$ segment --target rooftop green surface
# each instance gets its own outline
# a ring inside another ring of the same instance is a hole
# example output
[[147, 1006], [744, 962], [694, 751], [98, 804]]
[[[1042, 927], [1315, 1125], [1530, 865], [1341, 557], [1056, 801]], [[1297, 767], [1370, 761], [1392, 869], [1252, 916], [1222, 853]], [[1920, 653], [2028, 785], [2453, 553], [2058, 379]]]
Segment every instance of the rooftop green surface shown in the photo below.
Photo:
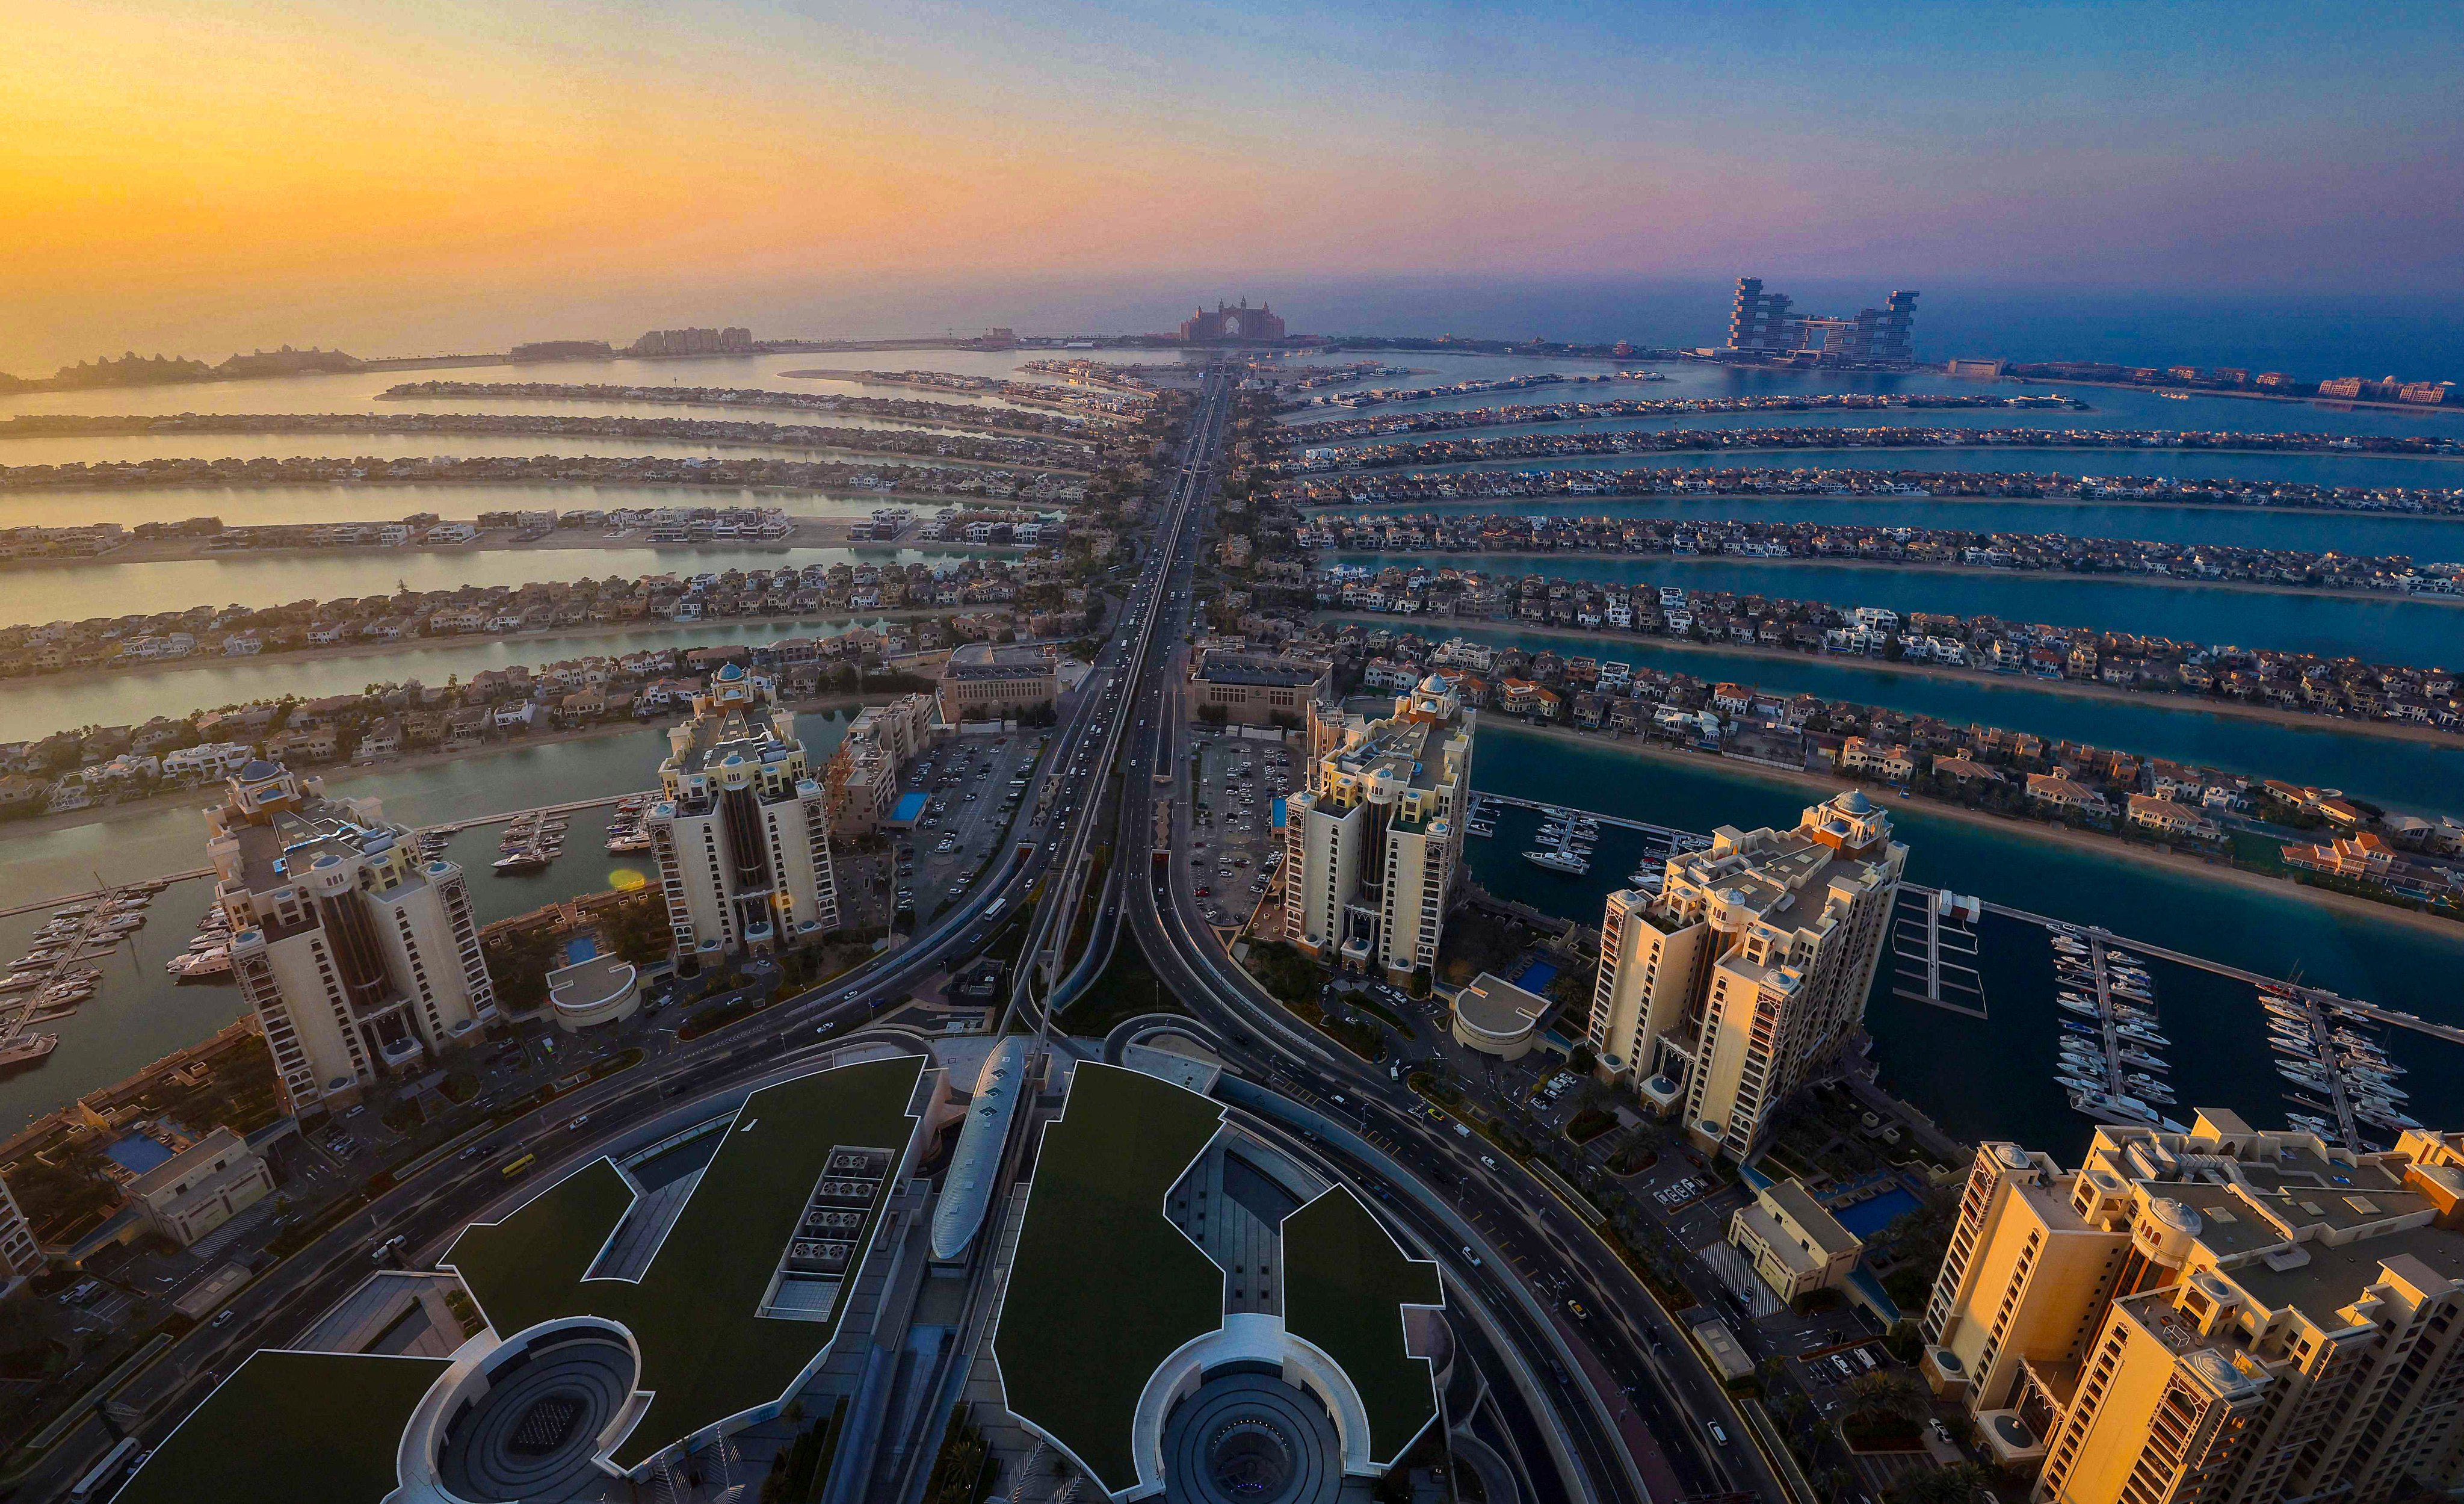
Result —
[[1442, 1291], [1435, 1263], [1409, 1258], [1352, 1190], [1338, 1185], [1294, 1212], [1283, 1224], [1284, 1295], [1287, 1330], [1328, 1353], [1353, 1382], [1370, 1421], [1372, 1458], [1391, 1465], [1437, 1414], [1431, 1364], [1406, 1351], [1402, 1307], [1442, 1305]]
[[126, 1504], [258, 1504], [278, 1499], [290, 1504], [378, 1504], [397, 1487], [396, 1462], [403, 1431], [423, 1395], [450, 1366], [446, 1360], [259, 1350], [249, 1357], [167, 1439], [119, 1496]]
[[1155, 1368], [1179, 1346], [1222, 1325], [1223, 1272], [1164, 1216], [1165, 1196], [1210, 1141], [1221, 1123], [1221, 1107], [1202, 1095], [1134, 1071], [1088, 1061], [1076, 1067], [1065, 1115], [1045, 1131], [994, 1344], [1010, 1408], [1068, 1449], [1109, 1493], [1136, 1483], [1131, 1433], [1138, 1398]]
[[[916, 1055], [837, 1068], [763, 1089], [747, 1099], [640, 1282], [583, 1278], [633, 1202], [629, 1184], [609, 1161], [599, 1161], [525, 1204], [501, 1223], [468, 1228], [447, 1254], [500, 1337], [559, 1317], [594, 1316], [621, 1323], [643, 1353], [640, 1386], [654, 1396], [647, 1413], [613, 1456], [627, 1469], [712, 1424], [778, 1399], [829, 1342], [845, 1301], [825, 1323], [756, 1316], [833, 1145], [888, 1148], [895, 1163], [914, 1126], [906, 1113], [924, 1061]], [[877, 1195], [858, 1242], [869, 1245], [880, 1208]]]

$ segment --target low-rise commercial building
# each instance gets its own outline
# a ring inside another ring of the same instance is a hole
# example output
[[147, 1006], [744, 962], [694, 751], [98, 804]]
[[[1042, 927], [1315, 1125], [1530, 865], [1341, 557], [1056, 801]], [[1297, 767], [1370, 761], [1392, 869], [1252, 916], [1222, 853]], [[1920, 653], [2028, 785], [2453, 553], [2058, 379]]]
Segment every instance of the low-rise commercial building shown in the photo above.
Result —
[[1800, 1181], [1788, 1179], [1759, 1187], [1753, 1203], [1738, 1209], [1732, 1217], [1727, 1240], [1749, 1259], [1757, 1275], [1781, 1300], [1793, 1303], [1819, 1290], [1837, 1288], [1854, 1272], [1863, 1245], [1808, 1192]]
[[1463, 1046], [1509, 1061], [1520, 1058], [1530, 1051], [1540, 1028], [1556, 1006], [1551, 1000], [1484, 971], [1457, 993], [1451, 1010], [1453, 1038]]
[[220, 1126], [195, 1144], [135, 1179], [127, 1195], [152, 1228], [186, 1249], [273, 1191], [275, 1184], [267, 1163], [229, 1128]]
[[602, 1024], [622, 1021], [639, 1010], [640, 991], [637, 968], [613, 955], [592, 955], [547, 973], [545, 978], [555, 1023], [567, 1033]]
[[1324, 659], [1216, 649], [1200, 652], [1189, 675], [1188, 709], [1193, 719], [1221, 719], [1233, 724], [1299, 726], [1306, 720], [1310, 703], [1332, 699], [1331, 662]]
[[1053, 705], [1058, 696], [1056, 662], [1040, 649], [989, 650], [978, 645], [959, 651], [944, 667], [936, 694], [941, 719], [954, 726], [971, 722], [1006, 720]]

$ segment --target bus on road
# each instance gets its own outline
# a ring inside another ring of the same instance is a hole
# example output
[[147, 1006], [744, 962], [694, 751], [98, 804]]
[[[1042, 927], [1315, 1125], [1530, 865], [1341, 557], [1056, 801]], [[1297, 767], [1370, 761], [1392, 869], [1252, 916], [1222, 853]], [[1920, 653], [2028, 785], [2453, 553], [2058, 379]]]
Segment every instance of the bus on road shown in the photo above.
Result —
[[118, 1442], [98, 1465], [76, 1483], [67, 1497], [76, 1504], [103, 1497], [138, 1455], [142, 1444], [132, 1435]]

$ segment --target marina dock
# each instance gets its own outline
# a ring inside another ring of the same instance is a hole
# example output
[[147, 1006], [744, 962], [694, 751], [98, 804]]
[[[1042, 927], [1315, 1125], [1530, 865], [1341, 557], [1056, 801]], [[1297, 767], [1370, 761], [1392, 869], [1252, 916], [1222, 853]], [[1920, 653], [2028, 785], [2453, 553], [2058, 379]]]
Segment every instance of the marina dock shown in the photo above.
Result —
[[1709, 836], [1618, 816], [1573, 808], [1570, 807], [1482, 790], [1475, 794], [1478, 805], [1518, 807], [1545, 815], [1554, 811], [1563, 810], [1580, 819], [1593, 822], [1604, 828], [1612, 827], [1643, 833], [1649, 842], [1664, 850], [1675, 850], [1681, 842], [1691, 848], [1709, 845]]
[[1980, 911], [1979, 900], [1940, 890], [1914, 889], [1903, 883], [1891, 927], [1895, 982], [1892, 994], [1980, 1019], [1988, 1018], [1981, 972], [1975, 963], [1979, 956], [1979, 942], [1972, 926]]
[[[2341, 1009], [2378, 1024], [2409, 1030], [2456, 1044], [2464, 1044], [2464, 1026], [2432, 1022], [2410, 1012], [2350, 999], [2329, 990], [2291, 983], [2159, 944], [1994, 902], [1979, 900], [1975, 907], [1985, 912], [2122, 948], [2140, 956], [2161, 959], [2262, 987], [2281, 990], [2329, 1011]], [[1983, 1000], [1980, 987], [1972, 1009], [1961, 993], [1957, 969], [1962, 944], [1954, 930], [1941, 927], [1940, 900], [1945, 890], [1903, 882], [1901, 920], [1912, 920], [1923, 908], [1928, 933], [1911, 961], [1925, 981], [1895, 994], [1982, 1016]], [[1653, 847], [1670, 852], [1708, 845], [1707, 835], [1618, 816], [1483, 790], [1476, 797], [1485, 807], [1516, 807], [1544, 814], [1557, 808], [1598, 824], [1644, 833]], [[1936, 962], [1944, 968], [1938, 977], [1931, 968]]]

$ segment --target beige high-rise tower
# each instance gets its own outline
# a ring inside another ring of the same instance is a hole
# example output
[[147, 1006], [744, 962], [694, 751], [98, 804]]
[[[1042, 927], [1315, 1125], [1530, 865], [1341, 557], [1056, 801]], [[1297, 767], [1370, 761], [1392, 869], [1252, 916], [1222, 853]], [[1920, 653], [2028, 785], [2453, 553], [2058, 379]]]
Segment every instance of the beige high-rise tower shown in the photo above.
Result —
[[2390, 1153], [2355, 1155], [2305, 1133], [2257, 1131], [2230, 1112], [2205, 1110], [2188, 1134], [2101, 1126], [2079, 1171], [2004, 1141], [1984, 1144], [1968, 1180], [1954, 1234], [1924, 1316], [1925, 1369], [1939, 1392], [1966, 1402], [1997, 1463], [2039, 1471], [2033, 1496], [2049, 1504], [2255, 1504], [2297, 1498], [2376, 1504], [2415, 1484], [2442, 1493], [2464, 1480], [2464, 1136], [2409, 1131]]
[[209, 856], [217, 876], [217, 898], [233, 930], [228, 946], [242, 997], [256, 1013], [273, 1056], [286, 1105], [295, 1114], [354, 1101], [363, 1087], [388, 1073], [419, 1068], [444, 1049], [473, 1040], [497, 1014], [466, 878], [453, 861], [421, 859], [410, 830], [385, 821], [377, 800], [328, 800], [319, 781], [302, 781], [276, 763], [256, 760], [230, 778], [225, 806], [208, 812]]
[[677, 954], [709, 961], [733, 952], [765, 953], [813, 938], [839, 926], [839, 908], [829, 845], [831, 816], [825, 788], [812, 776], [790, 712], [779, 706], [770, 686], [729, 663], [695, 699], [693, 717], [670, 730], [671, 753], [659, 767], [663, 797], [646, 811], [645, 823], [656, 857]]
[[1665, 1111], [1679, 1111], [1695, 1141], [1743, 1161], [1757, 1149], [1777, 1107], [1833, 1059], [1861, 1021], [1907, 855], [1883, 811], [1854, 789], [1806, 810], [1793, 830], [1719, 829], [1709, 848], [1670, 858], [1658, 895], [1635, 889], [1610, 895], [1602, 923], [1603, 950], [1587, 1037], [1612, 1071], [1632, 1073], [1641, 1095]]
[[1475, 716], [1444, 681], [1433, 676], [1395, 701], [1393, 715], [1374, 720], [1309, 706], [1308, 786], [1287, 800], [1285, 884], [1286, 939], [1311, 956], [1404, 982], [1418, 969], [1435, 967], [1448, 896], [1460, 868]]

